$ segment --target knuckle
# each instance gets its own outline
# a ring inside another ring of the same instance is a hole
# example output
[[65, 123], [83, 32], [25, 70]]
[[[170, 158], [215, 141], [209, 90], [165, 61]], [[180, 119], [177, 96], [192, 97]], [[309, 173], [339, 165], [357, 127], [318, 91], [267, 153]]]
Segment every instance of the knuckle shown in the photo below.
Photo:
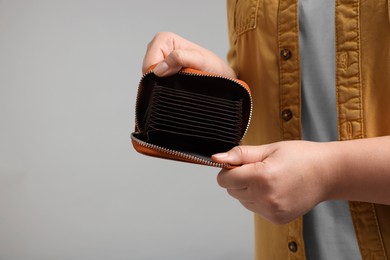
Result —
[[238, 156], [238, 158], [244, 158], [248, 152], [246, 147], [244, 146], [236, 146], [231, 149], [230, 153], [234, 154]]
[[286, 224], [290, 222], [290, 219], [288, 218], [284, 215], [278, 214], [274, 214], [269, 220], [274, 224], [281, 225]]
[[224, 188], [225, 188], [224, 179], [222, 172], [221, 174], [220, 172], [217, 176], [217, 181], [218, 185]]
[[157, 32], [154, 37], [153, 39], [162, 39], [171, 38], [175, 37], [175, 34], [171, 32], [161, 31], [159, 32]]
[[240, 203], [248, 210], [252, 212], [257, 213], [255, 208], [255, 204], [253, 202], [245, 201], [240, 200]]
[[237, 151], [241, 157], [242, 157], [246, 156], [247, 152], [248, 152], [246, 147], [244, 146], [237, 146], [235, 147]]
[[227, 193], [232, 197], [237, 197], [235, 195], [235, 191], [231, 189], [227, 189]]
[[147, 44], [147, 48], [149, 49], [155, 43], [159, 42], [163, 42], [167, 40], [173, 39], [177, 36], [174, 33], [170, 32], [157, 32], [153, 37], [151, 41]]
[[[252, 164], [253, 168], [253, 171], [257, 173], [258, 172], [264, 172], [264, 163], [262, 162], [256, 162]], [[265, 174], [260, 175], [264, 178], [268, 175]]]
[[290, 216], [289, 212], [282, 202], [280, 201], [282, 200], [272, 198], [268, 198], [267, 202], [266, 203], [269, 215], [268, 214], [268, 218], [272, 223], [277, 224], [285, 224], [289, 222], [290, 220], [289, 216]]
[[153, 38], [149, 41], [147, 45], [147, 49], [150, 49], [157, 40], [158, 42], [159, 37], [160, 39], [159, 33], [156, 33]]
[[182, 65], [184, 62], [184, 51], [180, 49], [175, 49], [177, 50], [173, 50], [170, 54], [171, 61], [176, 65]]

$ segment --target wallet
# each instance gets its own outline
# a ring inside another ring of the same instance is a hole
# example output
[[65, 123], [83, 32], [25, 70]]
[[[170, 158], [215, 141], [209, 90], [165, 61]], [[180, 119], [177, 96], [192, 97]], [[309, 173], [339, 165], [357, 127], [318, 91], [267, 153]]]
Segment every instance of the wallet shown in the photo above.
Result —
[[240, 144], [248, 129], [252, 111], [252, 100], [250, 90], [247, 84], [240, 80], [209, 73], [188, 68], [184, 68], [172, 76], [162, 77], [156, 76], [151, 69], [142, 76], [138, 88], [135, 111], [135, 131], [130, 135], [133, 146], [137, 152], [147, 155], [162, 158], [211, 166], [223, 168], [235, 167], [227, 164], [213, 162], [210, 157], [216, 153], [225, 152]]

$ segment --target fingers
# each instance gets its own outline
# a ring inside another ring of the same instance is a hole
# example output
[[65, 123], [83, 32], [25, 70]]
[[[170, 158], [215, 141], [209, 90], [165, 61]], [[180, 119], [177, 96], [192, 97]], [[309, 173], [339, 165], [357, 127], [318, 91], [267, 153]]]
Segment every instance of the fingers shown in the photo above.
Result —
[[251, 193], [249, 188], [244, 188], [242, 189], [227, 189], [228, 194], [234, 198], [235, 198], [241, 202], [245, 202], [250, 203], [248, 202], [253, 202], [253, 196]]
[[256, 204], [255, 202], [247, 201], [240, 201], [240, 202], [246, 209], [250, 211], [255, 212]]
[[246, 166], [244, 166], [230, 170], [221, 170], [217, 177], [217, 181], [220, 186], [227, 189], [243, 189], [248, 187], [249, 186], [248, 181], [248, 175], [249, 175], [246, 171], [241, 169], [241, 168]]
[[171, 75], [179, 71], [183, 67], [190, 67], [196, 69], [201, 69], [203, 66], [205, 58], [203, 54], [206, 50], [201, 47], [173, 33], [167, 32], [161, 32], [156, 34], [152, 41], [148, 45], [146, 53], [144, 57], [142, 68], [144, 74], [152, 65], [157, 64], [153, 71], [159, 77]]
[[157, 64], [153, 70], [156, 75], [161, 77], [174, 74], [184, 67], [186, 67], [217, 74], [224, 75], [229, 77], [236, 78], [235, 73], [226, 62], [210, 51], [173, 33], [167, 32], [156, 33], [156, 35], [148, 45], [144, 58], [142, 68], [143, 73], [147, 72], [151, 66]]
[[262, 146], [237, 146], [225, 153], [214, 154], [212, 157], [213, 161], [220, 163], [227, 163], [233, 165], [240, 165], [254, 163], [263, 161], [267, 157], [269, 152], [266, 145]]
[[144, 73], [153, 65], [159, 63], [164, 60], [166, 56], [168, 56], [170, 52], [174, 50], [174, 38], [177, 36], [171, 33], [157, 33], [149, 44], [148, 44], [146, 53], [145, 54], [143, 61], [142, 68], [143, 73]]
[[240, 165], [242, 166], [231, 169], [225, 169], [221, 170], [217, 177], [217, 181], [220, 186], [226, 189], [229, 194], [230, 195], [238, 200], [247, 208], [251, 208], [252, 203], [261, 192], [262, 181], [267, 180], [264, 177], [267, 170], [264, 161], [272, 149], [270, 149], [266, 146], [238, 146], [225, 153], [213, 155], [213, 160], [220, 162], [226, 162], [235, 165]]
[[164, 60], [159, 63], [153, 70], [156, 75], [161, 77], [176, 74], [181, 68], [185, 67], [197, 69], [202, 70], [204, 66], [203, 66], [205, 58], [201, 54], [199, 51], [193, 50], [185, 50], [181, 49], [177, 50], [174, 50], [167, 55]]
[[218, 174], [217, 179], [219, 185], [224, 188], [231, 189], [241, 189], [249, 187], [251, 182], [256, 175], [262, 174], [264, 168], [264, 164], [263, 162], [271, 151], [266, 145], [264, 146], [237, 146], [225, 153], [216, 154], [212, 156], [213, 160], [220, 163], [227, 163], [233, 165], [240, 165], [242, 166], [231, 169], [224, 169]]

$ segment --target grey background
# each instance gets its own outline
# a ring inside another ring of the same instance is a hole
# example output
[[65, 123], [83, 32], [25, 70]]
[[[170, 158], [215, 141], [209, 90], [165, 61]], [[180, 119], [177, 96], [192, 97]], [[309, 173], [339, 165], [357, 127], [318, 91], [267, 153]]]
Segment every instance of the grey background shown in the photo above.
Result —
[[147, 44], [157, 31], [173, 31], [215, 52], [224, 59], [228, 46], [227, 40], [225, 0], [173, 1], [42, 1], [0, 0], [0, 260], [35, 259], [253, 259], [252, 215], [215, 183], [218, 169], [145, 157], [136, 153], [130, 143], [129, 134], [134, 126], [134, 104], [138, 82], [141, 76], [141, 64]]

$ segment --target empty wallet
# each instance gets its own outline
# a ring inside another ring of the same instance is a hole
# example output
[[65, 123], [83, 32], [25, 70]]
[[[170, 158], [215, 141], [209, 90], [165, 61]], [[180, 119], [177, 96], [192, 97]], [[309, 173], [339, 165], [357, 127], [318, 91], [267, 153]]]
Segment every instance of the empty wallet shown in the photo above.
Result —
[[143, 75], [139, 84], [136, 102], [135, 130], [131, 135], [132, 143], [136, 151], [146, 155], [162, 158], [194, 163], [223, 168], [235, 167], [227, 164], [212, 162], [211, 156], [216, 153], [225, 152], [240, 144], [249, 126], [252, 110], [252, 99], [248, 85], [243, 81], [192, 69], [186, 68], [173, 75], [165, 77], [159, 77], [154, 74], [152, 69]]

